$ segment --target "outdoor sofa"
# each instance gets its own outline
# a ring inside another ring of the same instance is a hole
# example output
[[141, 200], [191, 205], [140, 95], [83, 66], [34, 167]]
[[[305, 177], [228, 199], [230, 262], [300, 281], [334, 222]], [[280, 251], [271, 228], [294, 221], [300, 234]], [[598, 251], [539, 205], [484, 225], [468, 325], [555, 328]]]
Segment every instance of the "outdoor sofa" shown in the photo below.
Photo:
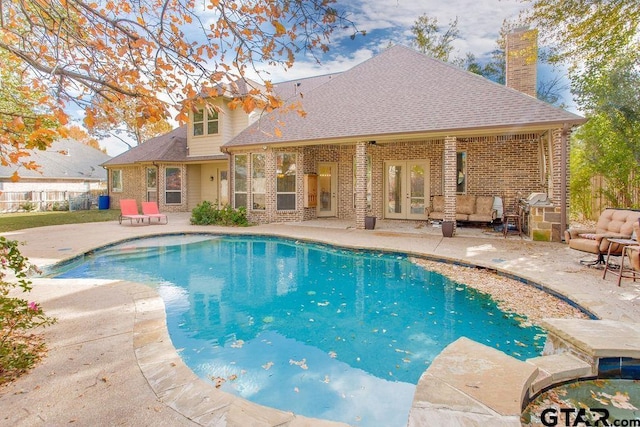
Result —
[[[456, 221], [477, 222], [483, 222], [492, 223], [497, 217], [497, 211], [494, 207], [494, 196], [457, 195], [456, 196]], [[430, 220], [441, 221], [444, 219], [444, 196], [434, 196], [432, 200], [432, 205], [428, 210], [428, 217]]]

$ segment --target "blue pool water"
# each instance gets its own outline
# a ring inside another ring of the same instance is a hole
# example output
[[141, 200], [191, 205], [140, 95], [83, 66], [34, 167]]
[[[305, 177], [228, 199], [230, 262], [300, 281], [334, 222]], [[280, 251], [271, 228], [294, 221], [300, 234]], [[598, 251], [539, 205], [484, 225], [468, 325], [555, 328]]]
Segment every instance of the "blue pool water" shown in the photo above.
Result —
[[522, 327], [516, 315], [501, 312], [490, 297], [414, 264], [404, 255], [349, 250], [276, 238], [237, 236], [179, 235], [136, 240], [99, 250], [80, 261], [64, 265], [51, 275], [57, 277], [126, 279], [154, 285], [165, 301], [170, 338], [187, 365], [200, 376], [222, 389], [258, 403], [307, 416], [335, 420], [362, 426], [405, 426], [418, 378], [444, 347], [462, 335], [521, 359], [540, 355], [544, 342], [545, 332], [536, 327]]

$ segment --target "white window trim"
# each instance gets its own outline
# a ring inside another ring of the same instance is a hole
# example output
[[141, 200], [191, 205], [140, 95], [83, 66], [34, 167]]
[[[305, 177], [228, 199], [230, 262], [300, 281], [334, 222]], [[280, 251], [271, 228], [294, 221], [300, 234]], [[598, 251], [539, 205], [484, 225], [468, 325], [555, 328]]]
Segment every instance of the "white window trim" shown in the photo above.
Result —
[[[202, 111], [202, 121], [195, 122], [194, 115], [192, 112], [191, 117], [191, 136], [194, 138], [201, 138], [219, 135], [221, 134], [221, 128], [220, 113], [217, 112], [214, 107], [209, 107], [203, 106], [202, 108], [198, 108], [198, 112]], [[209, 125], [209, 115], [212, 111], [218, 114], [216, 119], [217, 125], [217, 133], [209, 133], [208, 129]], [[202, 124], [203, 128], [203, 135], [195, 135], [194, 133], [195, 123]]]
[[[291, 211], [295, 211], [297, 208], [297, 191], [298, 187], [297, 176], [298, 161], [298, 157], [297, 153], [291, 152], [284, 152], [282, 153], [278, 153], [277, 157], [281, 155], [290, 155], [294, 156], [295, 160], [296, 172], [295, 186], [294, 191], [286, 192], [278, 191], [278, 184], [277, 179], [278, 181], [277, 173], [276, 176], [276, 210], [282, 212]], [[294, 195], [294, 204], [293, 202], [294, 207], [290, 209], [281, 209], [277, 206], [278, 196], [281, 195]]]
[[[182, 188], [183, 186], [183, 171], [181, 167], [177, 166], [166, 166], [164, 172], [164, 201], [166, 205], [182, 205], [184, 196]], [[171, 169], [177, 169], [180, 174], [180, 190], [169, 190], [167, 187], [167, 172]], [[177, 202], [167, 202], [167, 193], [180, 193], [180, 202], [176, 203]]]
[[[249, 181], [249, 164], [250, 154], [246, 153], [244, 154], [238, 154], [234, 155], [233, 164], [234, 162], [233, 175], [233, 204], [234, 208], [238, 208], [240, 206], [236, 206], [236, 194], [244, 194], [247, 206], [249, 203], [249, 198], [248, 189], [250, 184]], [[236, 177], [237, 171], [237, 157], [245, 157], [245, 180], [246, 186], [245, 190], [241, 191], [237, 190], [237, 181]]]
[[[265, 185], [266, 186], [266, 155], [263, 153], [252, 153], [251, 156], [251, 210], [264, 211], [266, 210], [266, 187], [262, 193], [254, 191], [254, 180], [256, 179], [255, 174], [255, 164], [254, 160], [256, 156], [262, 156], [264, 160], [263, 162], [265, 170], [262, 171], [264, 175]], [[255, 195], [262, 195], [264, 198], [265, 205], [259, 208], [255, 207]]]

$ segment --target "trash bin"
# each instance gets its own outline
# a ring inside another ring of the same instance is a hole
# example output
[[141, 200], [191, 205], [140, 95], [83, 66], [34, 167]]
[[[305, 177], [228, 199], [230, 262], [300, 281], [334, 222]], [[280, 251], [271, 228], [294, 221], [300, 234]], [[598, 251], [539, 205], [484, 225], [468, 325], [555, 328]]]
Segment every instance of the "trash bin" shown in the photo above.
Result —
[[109, 209], [110, 201], [110, 200], [109, 196], [103, 195], [99, 196], [98, 197], [98, 208], [101, 210]]

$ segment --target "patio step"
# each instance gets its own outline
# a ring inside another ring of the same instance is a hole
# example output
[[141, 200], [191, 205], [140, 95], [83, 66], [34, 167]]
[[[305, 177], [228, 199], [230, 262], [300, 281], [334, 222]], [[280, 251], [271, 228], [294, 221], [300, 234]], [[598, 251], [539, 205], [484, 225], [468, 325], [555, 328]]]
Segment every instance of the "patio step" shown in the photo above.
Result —
[[532, 381], [537, 377], [538, 368], [532, 364], [515, 359], [495, 349], [463, 337], [450, 344], [437, 356], [418, 382], [409, 418], [408, 427], [416, 427], [424, 425], [507, 426], [520, 426], [520, 418], [522, 407]]
[[538, 368], [538, 375], [531, 384], [529, 392], [530, 396], [533, 396], [551, 385], [566, 381], [592, 376], [594, 375], [593, 368], [590, 364], [567, 352], [559, 354], [535, 357], [526, 361]]

